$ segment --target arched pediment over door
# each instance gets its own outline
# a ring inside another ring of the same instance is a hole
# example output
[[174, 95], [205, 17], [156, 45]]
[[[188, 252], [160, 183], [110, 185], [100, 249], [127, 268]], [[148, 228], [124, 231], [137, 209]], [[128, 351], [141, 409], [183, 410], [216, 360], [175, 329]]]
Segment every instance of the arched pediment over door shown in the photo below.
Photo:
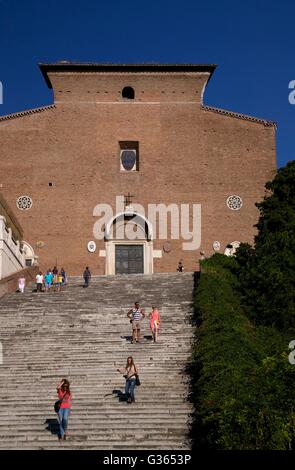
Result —
[[152, 226], [150, 222], [142, 215], [132, 211], [127, 211], [115, 215], [106, 225], [105, 234], [106, 274], [139, 274], [137, 273], [150, 274], [153, 272], [153, 253]]

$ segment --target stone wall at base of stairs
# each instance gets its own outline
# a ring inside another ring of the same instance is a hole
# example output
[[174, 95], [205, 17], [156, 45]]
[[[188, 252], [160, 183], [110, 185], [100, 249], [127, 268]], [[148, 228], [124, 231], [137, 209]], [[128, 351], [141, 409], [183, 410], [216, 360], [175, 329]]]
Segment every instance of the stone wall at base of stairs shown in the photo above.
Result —
[[18, 279], [21, 277], [25, 277], [26, 281], [26, 286], [35, 281], [36, 274], [40, 271], [38, 266], [34, 266], [32, 267], [28, 267], [11, 275], [4, 278], [0, 280], [0, 298], [6, 294], [8, 293], [15, 292], [18, 288]]

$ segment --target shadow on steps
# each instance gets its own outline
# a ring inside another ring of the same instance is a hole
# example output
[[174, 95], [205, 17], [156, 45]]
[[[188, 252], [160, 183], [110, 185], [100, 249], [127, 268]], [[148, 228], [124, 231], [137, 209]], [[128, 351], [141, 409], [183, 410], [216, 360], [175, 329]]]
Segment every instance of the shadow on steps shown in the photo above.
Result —
[[[146, 341], [144, 340], [152, 341], [153, 339], [152, 335], [144, 335], [141, 339], [141, 341]], [[122, 338], [120, 339], [125, 339], [127, 341], [131, 343], [133, 338], [132, 337], [132, 336], [125, 335], [124, 337], [124, 335], [120, 337]]]
[[47, 424], [46, 430], [50, 432], [54, 435], [58, 435], [59, 433], [59, 423], [57, 419], [47, 419], [45, 422], [45, 424]]
[[116, 390], [115, 388], [112, 392], [112, 394], [116, 395], [116, 398], [118, 398], [119, 402], [127, 402], [127, 398], [125, 394], [126, 393], [124, 393], [120, 390]]

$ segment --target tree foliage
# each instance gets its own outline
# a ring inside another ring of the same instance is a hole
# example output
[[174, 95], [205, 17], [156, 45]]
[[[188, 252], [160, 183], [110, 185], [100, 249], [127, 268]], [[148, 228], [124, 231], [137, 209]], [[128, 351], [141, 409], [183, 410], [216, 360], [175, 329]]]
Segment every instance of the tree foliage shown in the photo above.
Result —
[[254, 248], [242, 244], [238, 250], [236, 258], [240, 266], [239, 277], [243, 301], [247, 307], [248, 314], [257, 324], [274, 325], [283, 330], [295, 327], [295, 212], [295, 161], [288, 163], [286, 167], [279, 170], [274, 179], [266, 184], [266, 189], [271, 193], [261, 202], [256, 204], [260, 212], [259, 220], [256, 226], [258, 230]]
[[293, 392], [295, 385], [295, 367], [288, 362], [288, 344], [291, 337], [280, 332], [277, 328], [268, 326], [255, 326], [248, 318], [241, 305], [239, 297], [238, 264], [236, 260], [222, 255], [215, 255], [202, 263], [201, 277], [195, 294], [195, 312], [200, 325], [196, 330], [196, 339], [192, 363], [192, 398], [195, 410], [192, 432], [194, 447], [201, 449], [288, 449], [294, 447], [295, 415]]

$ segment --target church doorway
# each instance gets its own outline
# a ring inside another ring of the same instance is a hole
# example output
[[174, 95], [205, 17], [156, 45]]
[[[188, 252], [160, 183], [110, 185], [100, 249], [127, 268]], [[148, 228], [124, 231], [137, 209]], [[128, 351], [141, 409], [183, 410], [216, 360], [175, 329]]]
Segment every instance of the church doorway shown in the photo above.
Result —
[[151, 225], [145, 217], [132, 211], [126, 211], [113, 217], [106, 226], [105, 233], [105, 245], [106, 267], [105, 271], [107, 275], [112, 274], [135, 274], [139, 273], [146, 274], [151, 274], [153, 271], [153, 251], [152, 230]]
[[127, 274], [144, 273], [144, 258], [143, 245], [115, 245], [115, 274]]

